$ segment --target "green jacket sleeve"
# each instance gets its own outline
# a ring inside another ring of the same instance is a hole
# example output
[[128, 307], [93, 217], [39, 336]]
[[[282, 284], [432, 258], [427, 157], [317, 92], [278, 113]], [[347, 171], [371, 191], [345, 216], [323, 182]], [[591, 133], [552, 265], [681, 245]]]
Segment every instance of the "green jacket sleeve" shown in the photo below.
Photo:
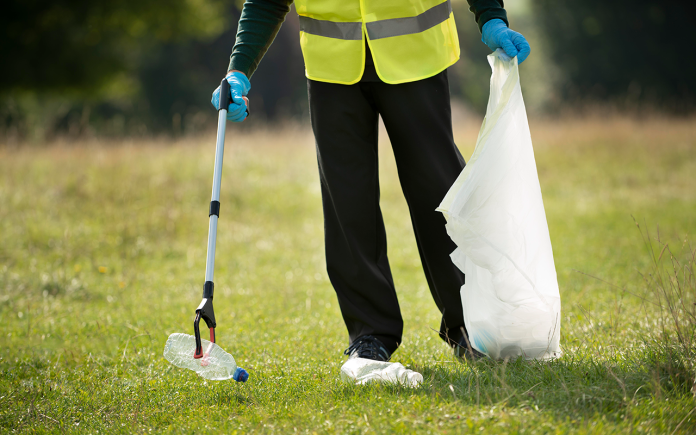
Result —
[[247, 0], [244, 4], [238, 26], [235, 44], [232, 51], [228, 71], [238, 70], [251, 77], [276, 36], [289, 10], [293, 0]]
[[473, 12], [480, 31], [485, 23], [493, 19], [500, 19], [505, 22], [505, 24], [509, 26], [506, 12], [504, 8], [504, 0], [467, 0], [469, 6], [469, 10]]

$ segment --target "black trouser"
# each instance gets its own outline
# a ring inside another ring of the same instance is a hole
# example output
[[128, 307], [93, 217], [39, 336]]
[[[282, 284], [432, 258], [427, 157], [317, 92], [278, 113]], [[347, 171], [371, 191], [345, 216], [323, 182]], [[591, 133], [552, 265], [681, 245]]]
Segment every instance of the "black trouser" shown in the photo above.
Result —
[[391, 85], [381, 82], [362, 82], [352, 85], [342, 85], [308, 80], [311, 120], [316, 142], [322, 192], [325, 230], [325, 244], [328, 275], [335, 290], [351, 342], [361, 336], [369, 334], [376, 336], [393, 352], [402, 340], [403, 322], [388, 261], [386, 235], [379, 203], [378, 156], [378, 115], [382, 117], [392, 145], [401, 185], [408, 204], [424, 272], [433, 297], [443, 315], [440, 330], [443, 339], [456, 342], [462, 337], [463, 315], [460, 293], [465, 278], [448, 256], [457, 247], [446, 233], [444, 216], [435, 210], [463, 168], [465, 163], [453, 140], [448, 81], [446, 71], [433, 77], [410, 83]]

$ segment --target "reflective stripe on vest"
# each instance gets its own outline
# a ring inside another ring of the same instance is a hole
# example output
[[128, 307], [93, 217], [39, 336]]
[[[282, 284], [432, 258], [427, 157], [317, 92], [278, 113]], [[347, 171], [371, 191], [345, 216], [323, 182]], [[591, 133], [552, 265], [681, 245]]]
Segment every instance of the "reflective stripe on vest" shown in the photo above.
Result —
[[362, 38], [367, 37], [378, 75], [384, 82], [393, 84], [419, 80], [435, 75], [457, 61], [459, 57], [459, 45], [450, 0], [294, 0], [300, 23], [300, 38], [308, 79], [341, 84], [351, 84], [359, 81], [364, 69], [365, 43]]
[[362, 40], [362, 22], [336, 22], [324, 20], [319, 20], [303, 16], [299, 16], [300, 22], [300, 31], [314, 35], [337, 39], [348, 40]]
[[366, 28], [369, 38], [373, 40], [418, 33], [423, 32], [447, 20], [452, 12], [450, 0], [435, 6], [424, 12], [414, 17], [388, 19], [366, 23]]
[[[366, 23], [366, 28], [368, 35], [371, 40], [418, 33], [425, 31], [447, 20], [452, 12], [450, 0], [445, 1], [414, 17], [398, 18], [375, 21]], [[362, 22], [338, 22], [323, 20], [319, 20], [304, 16], [299, 16], [301, 31], [314, 35], [343, 40], [362, 40]]]

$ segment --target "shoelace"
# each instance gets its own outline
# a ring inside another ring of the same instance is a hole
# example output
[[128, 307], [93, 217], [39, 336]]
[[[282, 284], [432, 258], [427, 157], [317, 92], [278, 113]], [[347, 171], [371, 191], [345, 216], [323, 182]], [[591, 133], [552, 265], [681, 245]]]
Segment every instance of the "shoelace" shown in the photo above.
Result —
[[350, 345], [344, 352], [345, 355], [352, 355], [355, 351], [359, 357], [368, 359], [388, 361], [389, 357], [388, 351], [384, 348], [382, 343], [376, 337], [369, 335], [361, 337]]

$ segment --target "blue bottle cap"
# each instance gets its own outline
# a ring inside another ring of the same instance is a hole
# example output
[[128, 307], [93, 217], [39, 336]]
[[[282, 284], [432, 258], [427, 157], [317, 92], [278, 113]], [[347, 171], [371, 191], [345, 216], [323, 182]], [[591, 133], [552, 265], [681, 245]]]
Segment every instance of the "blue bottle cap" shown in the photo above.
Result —
[[239, 367], [238, 367], [233, 375], [233, 379], [238, 382], [246, 382], [248, 379], [249, 375], [247, 371]]

